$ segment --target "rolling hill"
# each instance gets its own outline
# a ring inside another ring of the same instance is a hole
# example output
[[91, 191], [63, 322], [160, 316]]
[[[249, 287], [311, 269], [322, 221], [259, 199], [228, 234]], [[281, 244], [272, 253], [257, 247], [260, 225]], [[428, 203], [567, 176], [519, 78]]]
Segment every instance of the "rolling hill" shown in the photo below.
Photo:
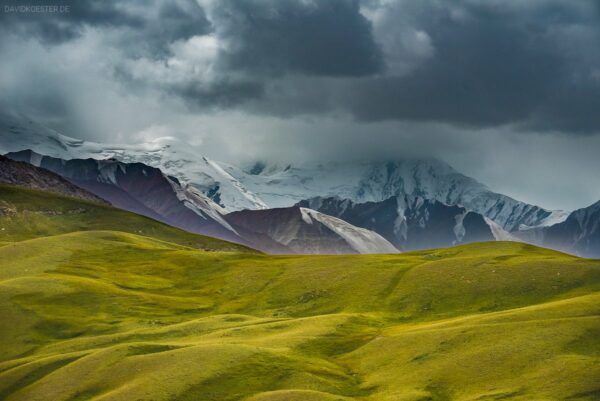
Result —
[[[7, 238], [13, 242], [0, 246], [0, 313], [9, 324], [0, 329], [0, 400], [219, 400], [277, 401], [402, 400], [596, 400], [600, 394], [600, 307], [600, 263], [520, 243], [486, 242], [450, 248], [389, 255], [273, 256], [249, 253], [207, 252], [171, 242], [179, 237], [160, 230], [157, 222], [95, 204], [96, 218], [85, 222], [90, 230], [73, 232], [77, 226], [63, 213], [56, 220], [41, 214], [42, 221], [11, 226]], [[12, 199], [17, 210], [41, 208], [39, 192], [3, 189], [1, 200]], [[120, 221], [127, 216], [132, 219], [122, 225], [135, 227], [139, 220], [155, 227], [151, 236], [119, 231], [95, 220]], [[45, 195], [62, 205], [66, 201], [53, 195]], [[48, 227], [42, 234], [34, 227]]]
[[25, 240], [43, 236], [50, 236], [78, 231], [99, 230], [108, 230], [134, 233], [199, 249], [244, 252], [256, 252], [244, 246], [202, 235], [193, 234], [146, 217], [106, 205], [43, 191], [27, 189], [11, 185], [0, 184], [0, 243], [5, 243]]

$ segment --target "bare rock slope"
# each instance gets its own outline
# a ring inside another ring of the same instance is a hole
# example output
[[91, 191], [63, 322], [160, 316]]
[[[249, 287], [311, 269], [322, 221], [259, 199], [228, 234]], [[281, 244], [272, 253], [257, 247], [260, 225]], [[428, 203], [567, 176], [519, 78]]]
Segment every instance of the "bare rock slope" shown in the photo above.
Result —
[[96, 195], [73, 184], [57, 174], [42, 168], [37, 167], [25, 162], [15, 161], [0, 155], [0, 184], [8, 184], [30, 189], [42, 190], [67, 196], [104, 204], [108, 204], [108, 202]]

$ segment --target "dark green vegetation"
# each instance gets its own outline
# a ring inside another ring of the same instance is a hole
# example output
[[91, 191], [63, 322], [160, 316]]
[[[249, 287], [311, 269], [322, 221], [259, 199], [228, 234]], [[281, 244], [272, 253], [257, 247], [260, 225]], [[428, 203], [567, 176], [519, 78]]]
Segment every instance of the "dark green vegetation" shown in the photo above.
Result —
[[[207, 252], [187, 247], [182, 232], [157, 225], [151, 232], [153, 221], [96, 205], [94, 212], [55, 215], [37, 214], [30, 220], [20, 214], [1, 217], [2, 231], [0, 250], [0, 314], [4, 323], [0, 329], [0, 400], [191, 400], [308, 401], [373, 400], [598, 400], [600, 392], [600, 263], [522, 244], [497, 242], [397, 255], [307, 256], [269, 256], [249, 253]], [[42, 204], [40, 193], [2, 191], [0, 199], [18, 210], [71, 210], [67, 199], [50, 196], [55, 204]], [[132, 220], [119, 226], [108, 227], [126, 217]], [[134, 233], [143, 222], [143, 236]]]

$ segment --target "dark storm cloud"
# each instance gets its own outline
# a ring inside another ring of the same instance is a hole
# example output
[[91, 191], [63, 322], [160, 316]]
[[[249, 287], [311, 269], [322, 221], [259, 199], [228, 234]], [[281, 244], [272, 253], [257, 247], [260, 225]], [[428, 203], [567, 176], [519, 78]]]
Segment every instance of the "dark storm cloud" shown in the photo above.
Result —
[[517, 121], [527, 118], [540, 102], [553, 92], [554, 81], [563, 79], [565, 60], [555, 51], [539, 29], [546, 29], [539, 26], [531, 26], [504, 13], [482, 6], [469, 8], [468, 21], [455, 20], [445, 13], [424, 22], [421, 28], [428, 33], [435, 48], [435, 55], [410, 74], [402, 77], [381, 77], [357, 84], [352, 88], [361, 95], [352, 99], [347, 105], [357, 117], [369, 120], [390, 119], [428, 120], [481, 125], [492, 125]]
[[33, 0], [25, 2], [18, 0], [1, 0], [0, 5], [2, 9], [0, 14], [1, 28], [5, 33], [12, 33], [24, 36], [34, 36], [44, 43], [51, 44], [61, 43], [78, 37], [86, 26], [109, 27], [120, 27], [143, 28], [144, 20], [138, 16], [131, 14], [126, 10], [118, 6], [116, 2], [109, 1], [101, 2], [90, 0], [80, 0], [61, 3], [60, 5], [69, 7], [61, 12], [50, 12], [6, 11], [21, 6], [43, 6], [54, 5], [45, 0]]
[[[4, 5], [21, 5], [15, 0], [0, 0], [0, 108], [13, 108], [69, 136], [109, 143], [143, 142], [166, 135], [197, 145], [197, 154], [235, 163], [245, 160], [313, 161], [370, 159], [383, 160], [407, 156], [434, 156], [447, 160], [459, 170], [510, 196], [549, 207], [577, 208], [598, 200], [600, 196], [599, 158], [600, 128], [600, 3], [596, 0], [359, 0], [186, 0], [56, 1], [71, 6], [69, 14], [5, 13]], [[40, 0], [23, 1], [23, 5], [51, 4]]]
[[415, 61], [410, 60], [411, 54], [404, 54], [403, 62], [415, 65], [407, 72], [397, 73], [390, 68], [389, 61], [400, 48], [388, 47], [386, 54], [388, 64], [385, 72], [352, 79], [338, 80], [313, 80], [290, 77], [284, 80], [270, 80], [264, 98], [249, 105], [251, 110], [288, 117], [295, 114], [346, 112], [362, 121], [380, 121], [387, 120], [448, 123], [461, 127], [490, 127], [512, 124], [526, 131], [556, 131], [587, 134], [600, 132], [600, 51], [600, 19], [597, 7], [591, 2], [558, 2], [546, 1], [501, 4], [494, 2], [465, 1], [461, 2], [422, 2], [416, 7], [415, 3], [401, 2], [386, 6], [382, 18], [377, 22], [387, 27], [400, 20], [426, 38], [432, 49], [431, 54]]
[[[81, 0], [69, 2], [71, 12], [54, 14], [1, 13], [0, 33], [40, 41], [49, 47], [83, 37], [89, 27], [101, 38], [97, 58], [123, 87], [147, 88], [155, 94], [184, 100], [196, 112], [219, 109], [233, 109], [248, 113], [289, 118], [306, 115], [349, 115], [359, 121], [409, 121], [481, 128], [511, 125], [523, 131], [553, 131], [588, 134], [600, 132], [600, 28], [600, 7], [597, 1], [519, 0], [399, 1], [365, 0], [196, 0], [138, 2]], [[0, 2], [1, 6], [21, 4], [15, 0]], [[33, 0], [27, 4], [48, 4], [40, 0]], [[203, 42], [192, 42], [198, 38], [209, 38]], [[110, 60], [103, 54], [110, 49]]]
[[169, 45], [176, 40], [187, 39], [196, 35], [204, 35], [210, 32], [212, 28], [203, 10], [195, 0], [184, 0], [165, 2], [156, 2], [114, 1], [75, 0], [66, 2], [60, 2], [60, 6], [68, 6], [65, 12], [5, 12], [5, 7], [12, 8], [26, 4], [28, 6], [43, 6], [56, 5], [45, 0], [35, 0], [24, 2], [20, 0], [1, 0], [0, 20], [3, 24], [0, 30], [25, 37], [32, 36], [46, 44], [59, 44], [80, 37], [86, 28], [107, 29], [121, 29], [125, 30], [115, 45], [124, 48], [131, 56], [150, 55], [154, 57], [165, 56]]
[[[436, 121], [478, 126], [489, 126], [513, 123], [522, 123], [531, 129], [542, 129], [584, 132], [600, 130], [600, 125], [597, 110], [600, 105], [600, 89], [598, 71], [599, 65], [590, 65], [577, 54], [569, 54], [569, 46], [597, 53], [600, 40], [597, 16], [581, 15], [572, 10], [570, 1], [562, 6], [553, 5], [514, 12], [508, 7], [499, 7], [492, 3], [470, 3], [466, 2], [459, 17], [453, 16], [451, 7], [417, 17], [418, 28], [429, 34], [436, 53], [411, 73], [401, 77], [379, 77], [353, 84], [351, 90], [358, 96], [350, 96], [344, 106], [360, 119], [371, 120], [394, 119], [403, 120]], [[593, 42], [583, 42], [576, 35], [571, 35], [568, 28], [592, 30], [585, 39]]]
[[[234, 74], [264, 89], [251, 92], [240, 92], [242, 99], [226, 103], [250, 112], [286, 117], [345, 112], [362, 121], [380, 121], [387, 120], [448, 123], [460, 127], [490, 127], [512, 124], [526, 131], [556, 131], [588, 134], [600, 132], [600, 59], [600, 20], [598, 4], [592, 1], [562, 2], [550, 0], [531, 2], [508, 1], [504, 2], [468, 0], [453, 2], [364, 2], [362, 14], [356, 1], [218, 1], [211, 15], [219, 37], [228, 41], [229, 47], [219, 53], [218, 65], [222, 76]], [[196, 96], [191, 103], [205, 107], [210, 99]], [[371, 22], [364, 17], [369, 11], [380, 12], [380, 16]], [[394, 61], [407, 67], [401, 71], [394, 70]], [[421, 43], [410, 44], [411, 36], [422, 39]], [[396, 26], [402, 26], [394, 35], [386, 34]], [[231, 99], [236, 93], [224, 93], [223, 97]], [[232, 86], [220, 85], [224, 91]]]
[[188, 39], [195, 36], [208, 34], [212, 31], [212, 27], [202, 7], [201, 8], [195, 0], [187, 0], [177, 2], [173, 1], [165, 3], [159, 6], [159, 11], [156, 17], [147, 19], [145, 29], [138, 33], [136, 40], [131, 41], [130, 51], [135, 54], [136, 52], [135, 47], [139, 46], [147, 51], [143, 53], [154, 57], [160, 57], [168, 54], [168, 48], [171, 43], [175, 41]]
[[[372, 75], [382, 70], [383, 66], [382, 54], [374, 38], [371, 24], [360, 12], [360, 3], [356, 0], [300, 1], [285, 0], [246, 1], [226, 0], [215, 2], [209, 11], [215, 36], [227, 46], [219, 49], [214, 68], [218, 71], [211, 82], [199, 82], [192, 77], [185, 81], [163, 85], [162, 89], [169, 93], [178, 95], [196, 110], [235, 107], [271, 114], [279, 113], [273, 99], [265, 99], [266, 90], [277, 91], [273, 78], [283, 79], [285, 91], [286, 82], [294, 76], [329, 77], [352, 77]], [[307, 98], [307, 104], [292, 106], [301, 113], [305, 113], [316, 100]], [[265, 110], [272, 106], [272, 110]]]
[[[361, 14], [358, 0], [299, 1], [293, 0], [223, 0], [214, 3], [210, 13], [216, 34], [227, 46], [219, 50], [216, 68], [219, 72], [212, 83], [185, 82], [167, 86], [166, 90], [181, 97], [195, 109], [239, 107], [247, 111], [269, 114], [292, 115], [296, 113], [284, 113], [279, 107], [279, 99], [265, 98], [266, 92], [277, 93], [279, 89], [288, 92], [295, 76], [326, 77], [354, 77], [374, 75], [384, 68], [383, 55], [373, 36], [371, 23]], [[294, 92], [307, 101], [303, 103], [297, 103], [298, 99], [287, 99], [281, 103], [284, 109], [286, 104], [299, 113], [328, 112], [329, 108], [324, 109], [313, 107], [321, 103], [303, 89]], [[283, 80], [281, 87], [273, 78]]]
[[217, 20], [222, 37], [231, 42], [231, 49], [223, 54], [223, 64], [232, 70], [263, 74], [301, 73], [312, 75], [341, 76], [359, 76], [373, 74], [381, 70], [383, 62], [381, 53], [373, 37], [370, 22], [360, 13], [358, 0], [299, 1], [285, 0], [269, 0], [265, 1], [253, 0], [224, 0], [219, 2], [214, 14]]
[[155, 35], [167, 43], [180, 39], [186, 39], [196, 35], [204, 35], [210, 32], [210, 24], [203, 9], [194, 0], [189, 0], [182, 2], [170, 2], [163, 4], [160, 8], [157, 21], [158, 25]]
[[580, 133], [598, 133], [600, 129], [600, 82], [598, 78], [591, 80], [587, 80], [573, 84], [565, 83], [558, 85], [547, 99], [539, 104], [532, 114], [531, 120], [525, 123], [526, 128], [554, 131]]
[[175, 89], [178, 94], [193, 102], [196, 106], [207, 107], [222, 107], [226, 108], [236, 106], [240, 103], [252, 98], [260, 97], [265, 89], [260, 84], [251, 81], [241, 82], [234, 82], [222, 81], [214, 84], [207, 88], [200, 86], [197, 87], [188, 85]]

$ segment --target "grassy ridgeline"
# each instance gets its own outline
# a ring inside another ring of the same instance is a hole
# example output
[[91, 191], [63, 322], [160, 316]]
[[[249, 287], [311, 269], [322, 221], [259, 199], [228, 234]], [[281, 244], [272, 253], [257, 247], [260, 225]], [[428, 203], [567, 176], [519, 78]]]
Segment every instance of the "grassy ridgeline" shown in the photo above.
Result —
[[31, 190], [0, 184], [0, 245], [4, 243], [79, 231], [102, 230], [122, 231], [151, 237], [199, 249], [242, 252], [257, 252], [246, 247], [206, 236], [195, 234], [167, 225], [146, 217], [111, 207], [41, 191]]
[[[270, 256], [248, 253], [206, 252], [147, 236], [104, 230], [61, 234], [56, 219], [44, 237], [15, 242], [14, 234], [0, 250], [0, 315], [6, 323], [0, 329], [0, 400], [240, 400], [263, 401], [403, 400], [598, 400], [600, 393], [600, 263], [517, 243], [486, 243], [398, 255], [342, 256]], [[31, 236], [32, 229], [24, 224], [24, 232]]]

